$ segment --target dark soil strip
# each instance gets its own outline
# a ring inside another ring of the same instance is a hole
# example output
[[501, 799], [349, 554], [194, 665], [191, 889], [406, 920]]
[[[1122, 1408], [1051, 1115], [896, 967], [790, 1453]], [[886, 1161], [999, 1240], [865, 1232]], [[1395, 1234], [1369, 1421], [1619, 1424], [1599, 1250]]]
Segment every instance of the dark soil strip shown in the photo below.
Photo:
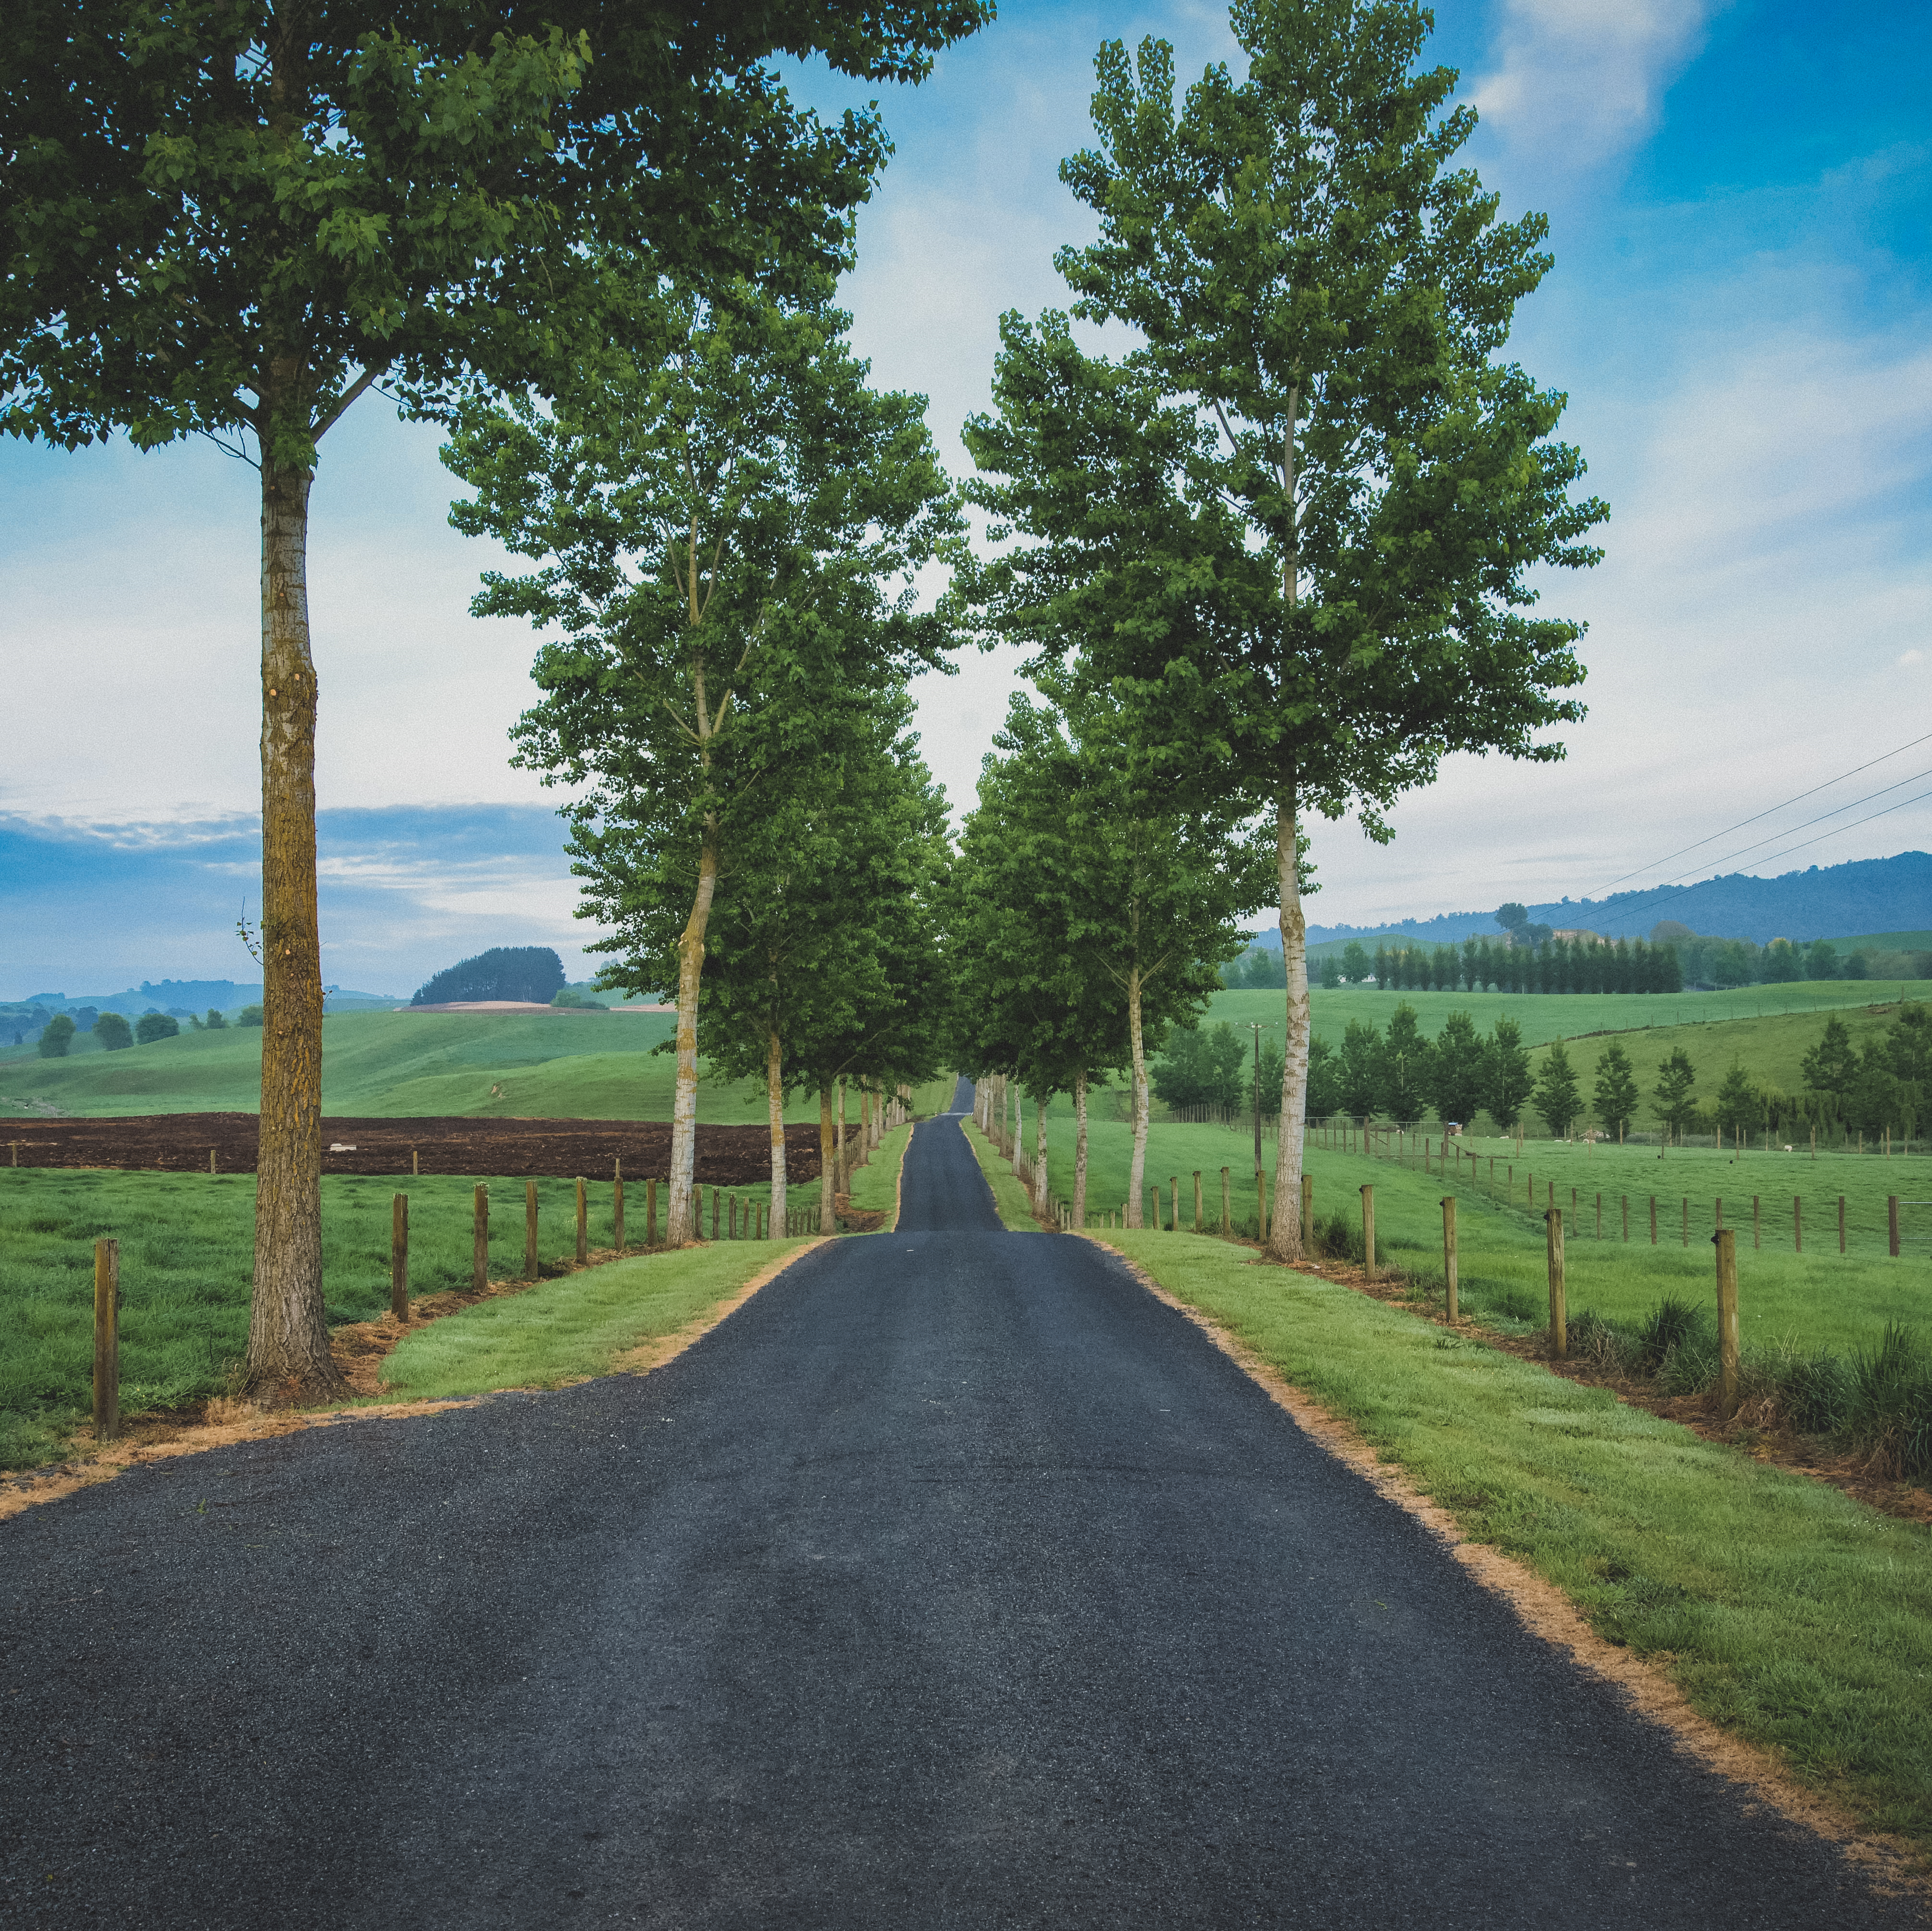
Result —
[[[392, 1175], [417, 1171], [428, 1174], [610, 1179], [620, 1159], [626, 1179], [668, 1178], [671, 1127], [665, 1122], [446, 1117], [326, 1117], [322, 1122], [324, 1173]], [[225, 1112], [105, 1118], [10, 1120], [0, 1130], [0, 1159], [22, 1168], [100, 1168], [165, 1171], [208, 1171], [211, 1151], [221, 1172], [255, 1170], [258, 1117], [252, 1113]], [[767, 1126], [698, 1125], [695, 1180], [705, 1186], [752, 1186], [770, 1179], [770, 1142]], [[818, 1126], [808, 1122], [786, 1129], [787, 1174], [794, 1185], [817, 1181], [820, 1171]]]

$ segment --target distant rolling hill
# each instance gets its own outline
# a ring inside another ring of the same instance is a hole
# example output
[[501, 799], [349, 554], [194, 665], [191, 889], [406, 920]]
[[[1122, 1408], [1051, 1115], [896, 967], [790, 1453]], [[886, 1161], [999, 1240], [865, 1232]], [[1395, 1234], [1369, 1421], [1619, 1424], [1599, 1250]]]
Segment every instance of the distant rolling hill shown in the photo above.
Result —
[[[1675, 920], [1700, 933], [1766, 943], [1780, 936], [1797, 943], [1850, 934], [1904, 950], [1932, 944], [1919, 928], [1932, 913], [1932, 854], [1912, 852], [1762, 878], [1739, 874], [1714, 877], [1690, 886], [1613, 894], [1601, 901], [1564, 899], [1528, 907], [1531, 920], [1559, 928], [1584, 927], [1612, 938], [1646, 937], [1659, 920]], [[1310, 947], [1399, 937], [1437, 944], [1495, 934], [1500, 930], [1491, 910], [1443, 914], [1372, 926], [1311, 924], [1307, 929]], [[1256, 935], [1256, 945], [1279, 950], [1279, 929], [1271, 927]]]

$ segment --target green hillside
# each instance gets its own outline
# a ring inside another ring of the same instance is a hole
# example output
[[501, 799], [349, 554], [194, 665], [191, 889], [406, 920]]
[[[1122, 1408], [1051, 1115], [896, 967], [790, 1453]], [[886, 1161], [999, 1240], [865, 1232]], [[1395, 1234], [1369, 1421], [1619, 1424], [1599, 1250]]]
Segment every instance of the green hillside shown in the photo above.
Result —
[[[675, 1069], [672, 1055], [650, 1050], [672, 1036], [675, 1018], [668, 1013], [616, 1016], [430, 1015], [392, 1011], [332, 1015], [324, 1021], [323, 1106], [331, 1115], [398, 1117], [430, 1115], [668, 1119]], [[0, 1051], [0, 1113], [17, 1117], [50, 1106], [79, 1117], [254, 1109], [259, 1102], [260, 1032], [234, 1030], [188, 1034], [108, 1054], [92, 1045], [64, 1060], [40, 1060], [31, 1047]], [[763, 1084], [744, 1082], [700, 1088], [700, 1117], [722, 1123], [756, 1122], [766, 1117]], [[788, 1109], [789, 1120], [816, 1119], [816, 1099], [799, 1098]]]
[[[1550, 995], [1315, 988], [1310, 995], [1315, 1035], [1339, 1046], [1348, 1023], [1362, 1020], [1383, 1027], [1396, 1005], [1405, 1001], [1414, 1008], [1424, 1030], [1432, 1036], [1452, 1011], [1467, 1011], [1485, 1032], [1502, 1015], [1515, 1020], [1531, 1046], [1596, 1033], [1687, 1026], [1697, 1030], [1720, 1023], [1784, 1014], [1813, 1015], [1823, 1012], [1932, 996], [1932, 982], [1826, 982], [1758, 985], [1724, 992], [1647, 995], [1606, 994]], [[1239, 1030], [1256, 1022], [1279, 1036], [1285, 1026], [1284, 995], [1280, 990], [1241, 990], [1220, 992], [1212, 1000], [1208, 1023], [1227, 1020]]]

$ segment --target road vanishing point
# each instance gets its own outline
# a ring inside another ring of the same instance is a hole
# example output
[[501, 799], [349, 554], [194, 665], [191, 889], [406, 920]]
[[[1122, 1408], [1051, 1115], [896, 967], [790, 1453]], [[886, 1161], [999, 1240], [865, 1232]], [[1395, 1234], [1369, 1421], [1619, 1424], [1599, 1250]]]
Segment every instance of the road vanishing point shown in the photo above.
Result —
[[1702, 1765], [1475, 1582], [1436, 1535], [1318, 1445], [1200, 1330], [1087, 1240], [1005, 1232], [956, 1117], [915, 1131], [897, 1231], [827, 1243], [790, 1267], [688, 1351], [650, 1374], [278, 1437], [144, 1466], [0, 1524], [0, 1925], [174, 1927], [1844, 1927], [1919, 1924], [1916, 1907], [1874, 1894], [1844, 1856]]

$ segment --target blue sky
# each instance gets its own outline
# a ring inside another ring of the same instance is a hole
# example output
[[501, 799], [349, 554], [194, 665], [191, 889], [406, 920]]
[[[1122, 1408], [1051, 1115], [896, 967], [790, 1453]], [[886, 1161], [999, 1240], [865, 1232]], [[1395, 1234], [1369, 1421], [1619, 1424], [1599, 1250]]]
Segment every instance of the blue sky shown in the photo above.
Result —
[[[1552, 586], [1550, 607], [1587, 619], [1589, 716], [1554, 768], [1462, 759], [1397, 810], [1395, 844], [1376, 848], [1348, 822], [1317, 830], [1324, 923], [1579, 895], [1670, 876], [1652, 862], [1916, 737], [1932, 699], [1932, 126], [1922, 106], [1932, 13], [1923, 4], [1668, 5], [1661, 0], [1474, 0], [1438, 7], [1436, 45], [1484, 116], [1469, 155], [1511, 212], [1548, 211], [1557, 268], [1520, 313], [1511, 352], [1571, 402], [1565, 426], [1613, 509], [1601, 568]], [[68, 985], [94, 991], [161, 976], [249, 976], [232, 927], [254, 881], [248, 848], [256, 780], [256, 526], [253, 472], [202, 444], [142, 456], [118, 444], [69, 455], [9, 442], [0, 464], [0, 669], [12, 725], [0, 774], [0, 997]], [[577, 971], [581, 925], [549, 802], [531, 778], [508, 769], [506, 730], [528, 700], [529, 632], [466, 615], [477, 573], [499, 559], [450, 531], [434, 433], [398, 424], [370, 397], [327, 439], [315, 493], [310, 585], [322, 704], [325, 973], [332, 982], [405, 991], [451, 959], [492, 943], [553, 943]], [[1054, 169], [1085, 139], [1093, 52], [1103, 36], [1171, 37], [1183, 76], [1238, 52], [1215, 7], [1006, 4], [995, 27], [944, 57], [926, 88], [883, 101], [899, 151], [862, 224], [848, 300], [878, 381], [926, 394], [934, 433], [956, 465], [960, 418], [984, 403], [998, 313], [1063, 302], [1050, 256], [1087, 229]], [[995, 655], [921, 693], [927, 755], [962, 806], [1013, 679]], [[1932, 806], [1917, 804], [1809, 847], [1819, 864], [1932, 845]], [[1772, 832], [1932, 766], [1924, 746], [1753, 828]], [[855, 96], [845, 83], [804, 73], [800, 89], [829, 107]]]

